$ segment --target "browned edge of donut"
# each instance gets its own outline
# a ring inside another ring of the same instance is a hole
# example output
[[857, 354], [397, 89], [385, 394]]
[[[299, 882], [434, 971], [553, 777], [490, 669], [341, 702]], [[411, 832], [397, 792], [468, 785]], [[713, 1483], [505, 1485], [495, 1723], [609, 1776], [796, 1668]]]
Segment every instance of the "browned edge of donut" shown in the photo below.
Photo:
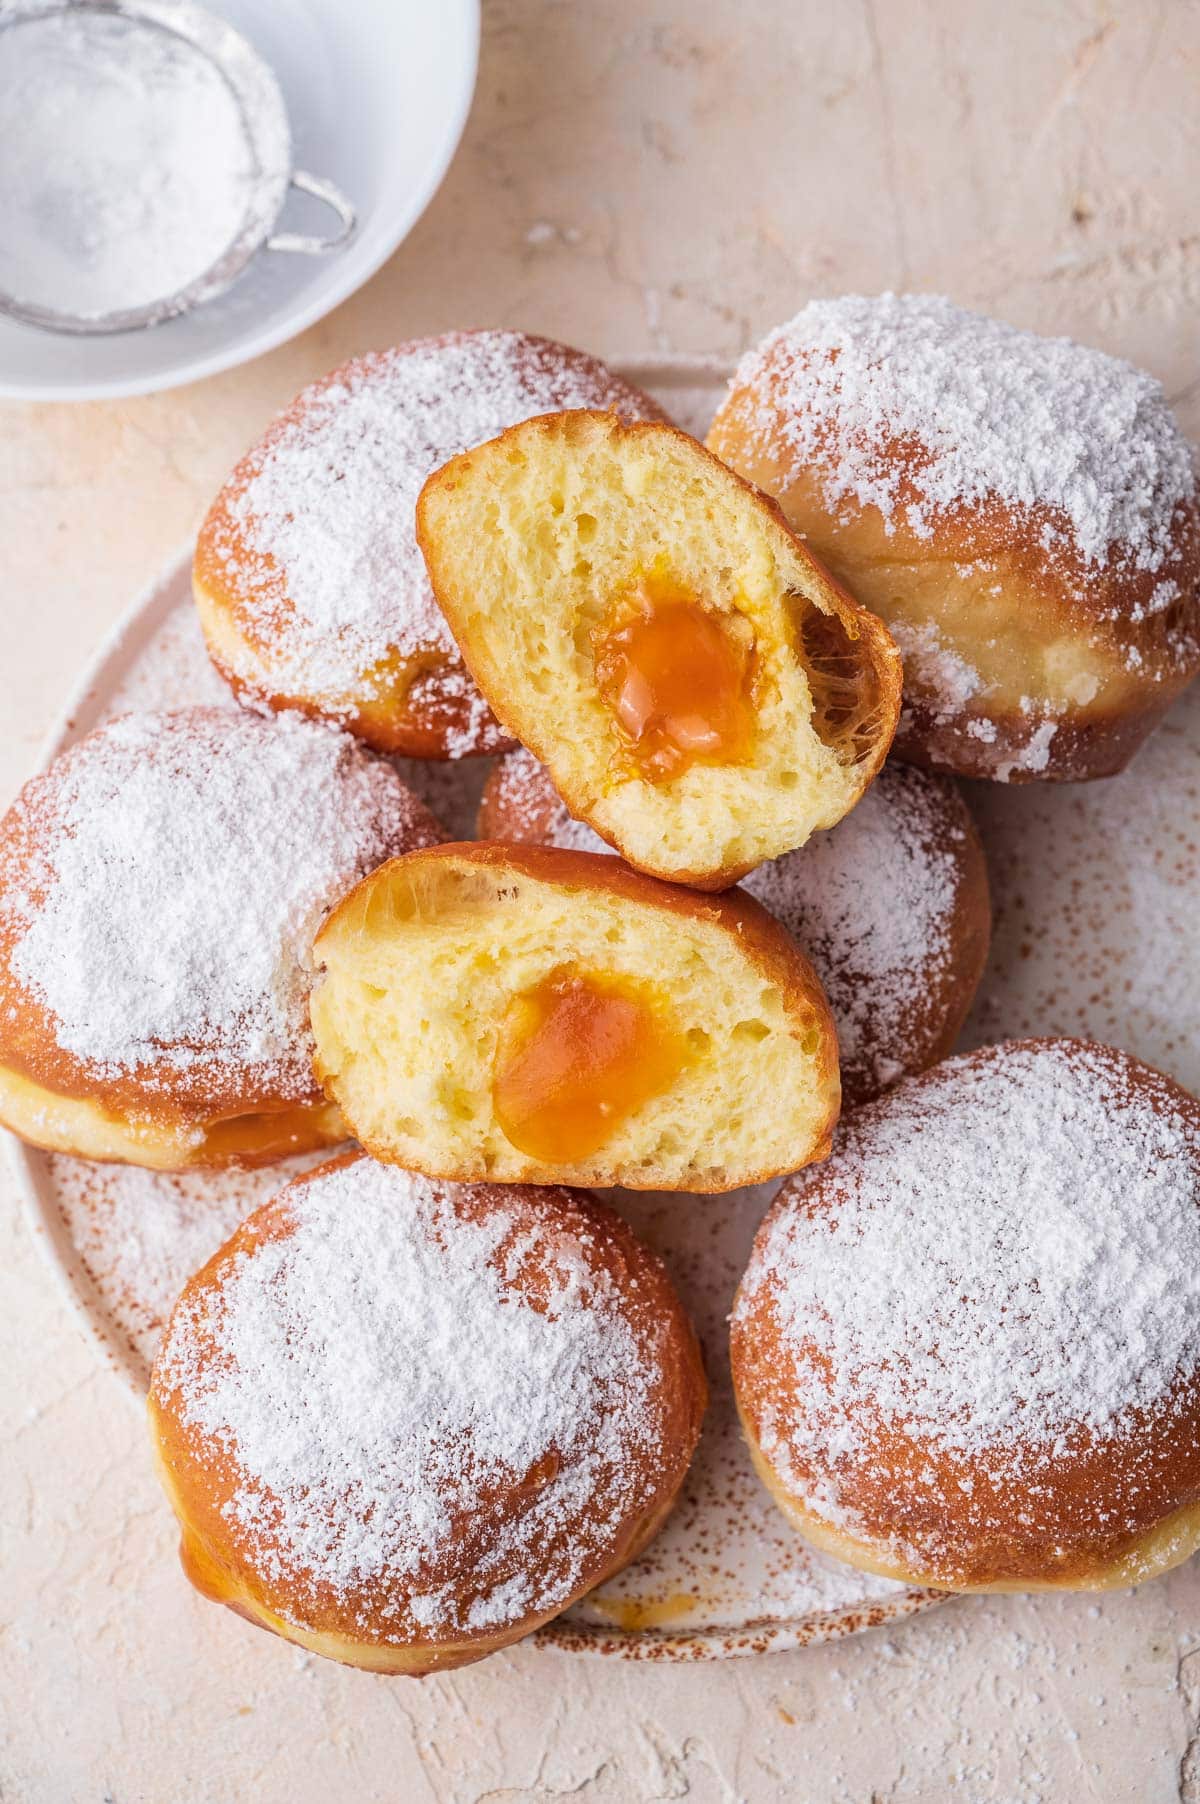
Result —
[[[946, 856], [953, 859], [955, 871], [954, 902], [947, 928], [948, 951], [945, 962], [916, 1011], [922, 1019], [910, 1024], [916, 1057], [904, 1067], [903, 1076], [916, 1076], [934, 1067], [952, 1053], [970, 1013], [986, 969], [991, 948], [993, 919], [990, 881], [984, 845], [968, 802], [954, 779], [943, 773], [941, 779], [952, 793], [956, 823], [955, 838], [942, 837], [939, 843]], [[843, 1071], [844, 1106], [848, 1109], [860, 1107], [886, 1093], [886, 1089], [863, 1090]]]
[[970, 727], [980, 716], [967, 710], [956, 714], [930, 708], [917, 699], [907, 698], [891, 753], [896, 759], [936, 773], [983, 781], [996, 781], [1001, 770], [1005, 784], [1074, 783], [1101, 780], [1121, 773], [1168, 711], [1184, 685], [1164, 685], [1139, 705], [1119, 712], [1091, 713], [1083, 717], [1065, 714], [1057, 718], [1044, 769], [1028, 770], [1020, 760], [1040, 727], [1049, 722], [1041, 717], [1014, 717], [995, 711], [986, 716], [995, 733], [985, 744]]
[[[448, 748], [456, 736], [466, 731], [471, 721], [471, 700], [459, 691], [458, 661], [441, 659], [431, 654], [412, 659], [421, 669], [406, 692], [404, 708], [393, 709], [384, 704], [369, 704], [348, 712], [333, 712], [308, 697], [258, 685], [235, 673], [210, 643], [205, 642], [209, 661], [239, 702], [250, 708], [299, 713], [312, 720], [338, 726], [380, 754], [445, 763], [454, 757]], [[517, 741], [501, 728], [489, 713], [489, 719], [477, 729], [479, 741], [466, 756], [477, 757], [499, 755], [515, 748]], [[413, 691], [427, 694], [436, 705], [412, 706]]]
[[[780, 989], [787, 1014], [818, 1030], [817, 1081], [831, 1096], [828, 1117], [809, 1157], [811, 1163], [827, 1157], [840, 1111], [841, 1090], [835, 1026], [824, 990], [809, 960], [783, 926], [749, 895], [735, 888], [715, 896], [661, 881], [633, 869], [618, 858], [545, 846], [465, 841], [423, 849], [386, 862], [362, 880], [332, 909], [314, 943], [314, 955], [320, 965], [324, 938], [344, 923], [344, 917], [362, 907], [367, 893], [399, 865], [411, 866], [415, 861], [450, 861], [502, 876], [509, 872], [567, 890], [596, 891], [714, 926], [735, 936], [744, 954], [767, 981]], [[738, 1180], [747, 1185], [783, 1175], [777, 1167], [765, 1167]], [[388, 1152], [362, 1140], [368, 1151], [387, 1163]], [[318, 1055], [316, 1076], [325, 1082]], [[326, 1083], [326, 1093], [335, 1101], [334, 1088]], [[443, 1178], [446, 1174], [431, 1170], [426, 1175]]]
[[[906, 1436], [902, 1423], [890, 1434], [882, 1427], [874, 1456], [861, 1461], [862, 1481], [856, 1493], [841, 1479], [842, 1505], [863, 1520], [859, 1529], [843, 1528], [810, 1508], [761, 1452], [761, 1431], [781, 1389], [799, 1394], [803, 1378], [792, 1374], [773, 1306], [760, 1295], [751, 1316], [731, 1318], [731, 1362], [739, 1412], [758, 1474], [787, 1518], [817, 1545], [852, 1565], [910, 1584], [966, 1592], [1109, 1588], [1133, 1584], [1184, 1559], [1200, 1542], [1200, 1368], [1195, 1368], [1153, 1409], [1139, 1412], [1141, 1442], [1153, 1446], [1161, 1467], [1154, 1475], [1135, 1474], [1145, 1525], [1130, 1536], [1104, 1529], [1118, 1502], [1113, 1490], [1114, 1467], [1131, 1458], [1129, 1437], [1084, 1437], [1082, 1445], [1060, 1454], [1064, 1512], [1080, 1545], [1067, 1557], [1064, 1528], [1055, 1536], [1023, 1521], [1020, 1508], [1021, 1459], [979, 1457], [972, 1462], [972, 1487], [963, 1491], [958, 1463], [940, 1454], [942, 1480], [935, 1491], [925, 1476], [907, 1500], [880, 1495], [880, 1448], [891, 1447], [901, 1468], [927, 1445]], [[1200, 1133], [1200, 1101], [1166, 1074], [1117, 1048], [1068, 1036], [1041, 1035], [981, 1047], [954, 1059], [968, 1069], [984, 1066], [1006, 1053], [1051, 1049], [1110, 1058], [1156, 1112], [1168, 1106], [1190, 1117]], [[755, 1265], [778, 1217], [796, 1206], [819, 1207], [824, 1173], [811, 1169], [783, 1186], [757, 1232], [748, 1269]], [[976, 1543], [948, 1518], [945, 1506], [961, 1498], [964, 1513], [978, 1512], [980, 1497], [987, 1500], [1003, 1530], [992, 1529]], [[958, 1551], [923, 1565], [918, 1541], [944, 1543], [953, 1533]], [[910, 1089], [939, 1078], [940, 1066], [909, 1081]], [[870, 1107], [887, 1112], [887, 1094]], [[1087, 1512], [1088, 1533], [1073, 1519]]]
[[[643, 1355], [650, 1352], [650, 1335], [661, 1336], [658, 1392], [662, 1396], [665, 1434], [650, 1508], [628, 1522], [606, 1558], [594, 1558], [578, 1588], [549, 1611], [535, 1611], [497, 1631], [480, 1630], [461, 1639], [435, 1638], [398, 1644], [387, 1641], [387, 1623], [378, 1613], [326, 1599], [324, 1611], [289, 1610], [286, 1581], [267, 1579], [233, 1543], [224, 1509], [240, 1480], [236, 1457], [214, 1453], [180, 1418], [180, 1394], [164, 1387], [155, 1368], [148, 1398], [149, 1425], [160, 1477], [180, 1526], [180, 1559], [191, 1582], [206, 1596], [258, 1626], [344, 1664], [383, 1674], [419, 1676], [468, 1664], [524, 1637], [637, 1557], [661, 1527], [678, 1497], [697, 1444], [708, 1395], [701, 1350], [694, 1330], [661, 1258], [643, 1243], [616, 1211], [586, 1190], [482, 1183], [455, 1187], [472, 1192], [479, 1211], [503, 1203], [516, 1190], [545, 1218], [550, 1232], [557, 1218], [568, 1231], [575, 1222], [591, 1232], [602, 1268], [617, 1278], [622, 1318], [634, 1323]], [[219, 1290], [227, 1267], [265, 1242], [290, 1237], [289, 1199], [298, 1188], [366, 1157], [352, 1150], [298, 1177], [248, 1217], [185, 1286], [184, 1295]], [[569, 1525], [568, 1533], [586, 1536], [587, 1522]]]

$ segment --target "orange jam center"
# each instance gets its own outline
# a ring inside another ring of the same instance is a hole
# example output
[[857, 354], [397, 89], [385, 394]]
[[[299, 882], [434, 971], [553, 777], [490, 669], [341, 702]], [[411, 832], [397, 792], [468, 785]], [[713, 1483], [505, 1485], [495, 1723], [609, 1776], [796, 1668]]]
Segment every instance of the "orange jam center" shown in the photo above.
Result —
[[677, 587], [660, 579], [642, 580], [630, 598], [633, 610], [596, 640], [595, 670], [599, 693], [612, 711], [642, 775], [657, 783], [675, 777], [695, 763], [728, 764], [744, 761], [752, 748], [756, 722], [752, 696], [753, 650], [749, 635], [744, 645], [716, 615]]
[[566, 1163], [584, 1158], [599, 1148], [623, 1120], [668, 1086], [686, 1062], [687, 1050], [682, 1036], [663, 1020], [661, 1011], [637, 984], [618, 978], [583, 976], [561, 967], [511, 1003], [492, 1095], [497, 1117], [510, 1142], [525, 1153], [547, 1162]]

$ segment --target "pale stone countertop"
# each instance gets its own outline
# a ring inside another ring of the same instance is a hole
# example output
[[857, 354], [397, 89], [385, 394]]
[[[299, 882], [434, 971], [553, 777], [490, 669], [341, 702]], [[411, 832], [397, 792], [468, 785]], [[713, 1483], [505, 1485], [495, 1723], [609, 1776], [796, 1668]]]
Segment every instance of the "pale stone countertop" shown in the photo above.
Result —
[[[493, 0], [486, 9], [480, 88], [465, 142], [441, 193], [406, 245], [367, 289], [298, 341], [249, 367], [175, 394], [106, 405], [0, 409], [0, 528], [7, 640], [0, 661], [0, 802], [16, 789], [82, 661], [129, 600], [192, 530], [228, 463], [299, 384], [354, 351], [448, 325], [499, 323], [555, 333], [603, 353], [690, 352], [730, 357], [814, 293], [916, 285], [1130, 355], [1160, 374], [1194, 437], [1200, 436], [1199, 10], [1195, 4], [952, 0], [706, 0]], [[652, 1668], [525, 1650], [422, 1684], [365, 1677], [311, 1660], [191, 1596], [175, 1564], [172, 1529], [150, 1470], [140, 1416], [81, 1336], [32, 1244], [3, 1170], [0, 1296], [0, 1797], [8, 1804], [303, 1804], [320, 1799], [446, 1804], [556, 1799], [1008, 1804], [1200, 1801], [1200, 1578], [1194, 1565], [1133, 1595], [961, 1601], [905, 1626], [831, 1647], [722, 1665]]]

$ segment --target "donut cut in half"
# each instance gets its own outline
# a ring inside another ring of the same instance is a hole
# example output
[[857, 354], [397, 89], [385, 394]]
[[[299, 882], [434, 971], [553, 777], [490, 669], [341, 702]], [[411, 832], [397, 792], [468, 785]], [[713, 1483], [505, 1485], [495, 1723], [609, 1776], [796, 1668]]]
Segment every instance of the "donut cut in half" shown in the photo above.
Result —
[[609, 856], [467, 842], [392, 861], [364, 879], [336, 909], [318, 937], [314, 953], [323, 973], [310, 1002], [318, 1072], [358, 1139], [376, 1158], [442, 1177], [720, 1192], [795, 1169], [826, 1153], [840, 1098], [835, 1034], [825, 997], [809, 963], [783, 928], [747, 896], [708, 897], [649, 879]]
[[727, 887], [747, 870], [834, 825], [858, 800], [886, 756], [899, 712], [901, 662], [885, 628], [833, 582], [791, 532], [776, 508], [685, 434], [664, 424], [624, 424], [611, 414], [576, 410], [530, 421], [449, 463], [426, 483], [418, 504], [418, 535], [436, 595], [475, 678], [497, 716], [548, 768], [568, 807], [641, 871], [708, 890]]

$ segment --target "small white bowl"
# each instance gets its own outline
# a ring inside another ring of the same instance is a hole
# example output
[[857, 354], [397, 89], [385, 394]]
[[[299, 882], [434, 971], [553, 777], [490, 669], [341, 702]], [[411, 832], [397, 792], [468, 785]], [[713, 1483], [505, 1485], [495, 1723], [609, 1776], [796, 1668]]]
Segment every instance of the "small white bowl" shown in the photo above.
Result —
[[[187, 314], [150, 328], [111, 336], [66, 337], [0, 317], [0, 398], [41, 400], [82, 400], [144, 393], [180, 385], [240, 364], [293, 338], [362, 286], [403, 240], [435, 194], [463, 131], [475, 86], [480, 32], [478, 0], [303, 0], [217, 0], [217, 10], [244, 34], [275, 70], [286, 99], [297, 165], [330, 178], [355, 206], [359, 227], [348, 246], [318, 259], [262, 251], [229, 292]], [[294, 198], [286, 205], [280, 228], [323, 229], [327, 219], [308, 214]]]

